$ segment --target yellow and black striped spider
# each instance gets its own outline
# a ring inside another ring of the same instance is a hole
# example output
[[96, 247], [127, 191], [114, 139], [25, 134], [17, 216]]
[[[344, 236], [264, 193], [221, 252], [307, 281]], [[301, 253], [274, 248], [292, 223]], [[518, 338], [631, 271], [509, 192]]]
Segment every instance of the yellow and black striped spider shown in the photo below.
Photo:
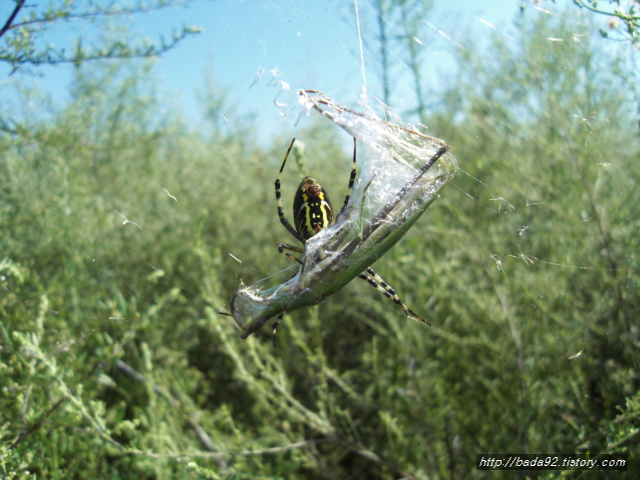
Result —
[[[293, 216], [295, 229], [285, 217], [281, 197], [280, 182], [283, 171], [289, 155], [295, 142], [294, 137], [286, 153], [275, 182], [275, 192], [278, 215], [281, 223], [288, 231], [293, 236], [304, 245], [306, 241], [324, 229], [334, 224], [335, 219], [332, 206], [327, 192], [314, 178], [307, 176], [302, 180], [295, 194], [293, 205]], [[401, 300], [393, 288], [369, 267], [366, 271], [359, 274], [359, 278], [364, 280], [397, 304], [401, 306], [407, 316], [411, 314], [422, 322], [430, 326], [432, 325], [406, 306]], [[356, 139], [354, 138], [352, 169], [350, 175], [346, 196], [340, 213], [346, 211], [356, 176]], [[302, 260], [284, 251], [288, 250], [304, 255], [304, 248], [297, 247], [286, 243], [278, 243], [278, 250], [297, 262], [302, 264]], [[273, 326], [273, 344], [276, 345], [276, 337], [277, 329], [284, 313], [277, 316], [277, 319]]]

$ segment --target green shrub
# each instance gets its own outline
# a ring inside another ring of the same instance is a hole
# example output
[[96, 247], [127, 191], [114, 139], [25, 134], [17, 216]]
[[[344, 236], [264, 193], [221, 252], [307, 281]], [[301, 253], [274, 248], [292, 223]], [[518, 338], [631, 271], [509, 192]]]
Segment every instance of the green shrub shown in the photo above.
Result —
[[[273, 182], [289, 139], [275, 139], [269, 147], [257, 146], [249, 133], [260, 126], [248, 123], [223, 132], [214, 121], [208, 134], [190, 132], [174, 110], [159, 119], [160, 102], [146, 69], [126, 65], [89, 71], [78, 68], [71, 102], [50, 119], [32, 117], [24, 127], [0, 138], [1, 189], [0, 349], [0, 475], [7, 478], [395, 478], [483, 477], [474, 467], [476, 453], [625, 453], [638, 460], [638, 246], [638, 136], [630, 116], [617, 60], [587, 41], [548, 42], [548, 38], [570, 38], [573, 32], [566, 24], [540, 16], [523, 20], [517, 41], [496, 40], [482, 56], [470, 46], [461, 52], [460, 71], [433, 122], [458, 159], [462, 170], [402, 242], [375, 266], [409, 306], [432, 321], [432, 329], [406, 318], [401, 310], [362, 282], [354, 282], [316, 308], [291, 312], [282, 319], [278, 349], [271, 347], [269, 328], [242, 341], [232, 320], [218, 314], [240, 281], [270, 285], [286, 280], [293, 270], [274, 245], [290, 239], [276, 217]], [[343, 138], [318, 121], [297, 136], [307, 142], [305, 170], [326, 172], [336, 199], [349, 171], [349, 156], [337, 147]], [[288, 203], [299, 179], [293, 168], [282, 184]], [[494, 478], [511, 478], [514, 472], [494, 472]]]

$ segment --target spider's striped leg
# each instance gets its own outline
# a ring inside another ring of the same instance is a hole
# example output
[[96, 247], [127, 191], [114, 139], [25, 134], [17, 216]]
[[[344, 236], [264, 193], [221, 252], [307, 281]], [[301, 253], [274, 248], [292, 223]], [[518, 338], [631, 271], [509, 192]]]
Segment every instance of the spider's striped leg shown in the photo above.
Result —
[[291, 259], [301, 264], [304, 264], [301, 260], [286, 252], [285, 251], [285, 250], [289, 250], [293, 251], [297, 253], [304, 254], [304, 249], [288, 244], [284, 243], [279, 243], [277, 247], [279, 252], [285, 255]]
[[273, 347], [277, 349], [276, 337], [278, 326], [279, 328], [280, 321], [283, 317], [284, 313], [282, 313], [276, 318], [276, 322], [273, 325]]
[[401, 306], [407, 316], [411, 315], [427, 325], [431, 327], [431, 324], [407, 307], [401, 300], [393, 288], [388, 284], [375, 272], [369, 267], [366, 271], [360, 274], [359, 278], [365, 280], [392, 301]]
[[275, 181], [275, 191], [277, 210], [280, 221], [285, 228], [297, 239], [304, 244], [305, 240], [304, 237], [296, 231], [285, 217], [284, 215], [282, 202], [281, 197], [280, 182], [282, 173], [284, 169], [287, 159], [294, 144], [296, 138], [294, 138], [291, 143], [287, 151], [277, 177]]
[[351, 195], [355, 180], [356, 176], [356, 140], [354, 136], [353, 141], [353, 155], [352, 168], [349, 181], [348, 187], [347, 194], [345, 198], [343, 208], [342, 206], [341, 212], [345, 211]]

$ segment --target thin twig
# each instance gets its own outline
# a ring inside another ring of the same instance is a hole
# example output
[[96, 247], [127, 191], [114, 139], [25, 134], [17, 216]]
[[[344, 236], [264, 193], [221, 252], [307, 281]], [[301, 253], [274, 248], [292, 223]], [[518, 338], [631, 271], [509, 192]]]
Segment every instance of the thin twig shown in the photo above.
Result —
[[18, 0], [16, 3], [16, 7], [15, 7], [13, 12], [12, 13], [9, 17], [7, 21], [0, 31], [0, 37], [2, 37], [12, 26], [12, 24], [22, 7], [23, 7], [25, 0]]
[[65, 398], [61, 398], [48, 410], [32, 425], [26, 429], [23, 426], [19, 435], [17, 439], [10, 445], [9, 449], [14, 449], [27, 437], [32, 433], [38, 429], [44, 424], [46, 419], [54, 413], [67, 399]]

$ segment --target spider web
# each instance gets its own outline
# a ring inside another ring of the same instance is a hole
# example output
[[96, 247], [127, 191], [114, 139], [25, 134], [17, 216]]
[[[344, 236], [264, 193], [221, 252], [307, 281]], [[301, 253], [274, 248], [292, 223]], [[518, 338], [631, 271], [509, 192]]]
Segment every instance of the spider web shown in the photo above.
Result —
[[325, 229], [307, 241], [301, 267], [291, 280], [262, 292], [257, 285], [242, 287], [234, 293], [231, 302], [232, 314], [245, 337], [257, 330], [269, 319], [282, 313], [318, 303], [344, 286], [378, 259], [399, 240], [434, 200], [438, 191], [453, 177], [457, 166], [444, 141], [419, 133], [415, 126], [405, 125], [397, 117], [390, 121], [382, 121], [371, 108], [361, 113], [340, 106], [319, 91], [298, 91], [302, 113], [308, 115], [315, 110], [354, 137], [360, 144], [359, 157], [360, 167], [347, 208], [339, 214], [334, 225]]

